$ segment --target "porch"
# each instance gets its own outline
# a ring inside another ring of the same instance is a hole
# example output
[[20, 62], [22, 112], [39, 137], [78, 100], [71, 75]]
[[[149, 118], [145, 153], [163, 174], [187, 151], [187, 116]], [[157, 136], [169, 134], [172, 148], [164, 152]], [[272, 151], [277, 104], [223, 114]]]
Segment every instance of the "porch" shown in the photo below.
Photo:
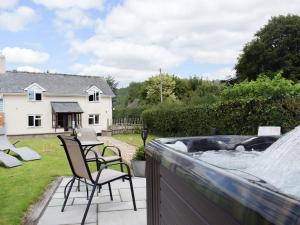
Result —
[[65, 132], [66, 131], [71, 131], [76, 128], [82, 126], [82, 115], [83, 111], [80, 106], [78, 102], [51, 102], [52, 112], [52, 127], [56, 129], [55, 130], [63, 128]]

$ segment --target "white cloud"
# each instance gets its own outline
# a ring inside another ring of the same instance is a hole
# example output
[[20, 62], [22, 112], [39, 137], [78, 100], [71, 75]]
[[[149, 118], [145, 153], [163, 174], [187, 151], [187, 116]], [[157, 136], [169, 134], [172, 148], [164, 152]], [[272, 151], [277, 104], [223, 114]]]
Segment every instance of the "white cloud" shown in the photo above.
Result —
[[25, 6], [20, 6], [22, 7], [19, 7], [13, 11], [9, 12], [5, 11], [0, 12], [0, 28], [6, 30], [16, 32], [24, 29], [26, 25], [27, 25], [33, 21], [36, 15], [34, 10], [30, 8]]
[[230, 78], [235, 77], [236, 72], [233, 68], [227, 67], [226, 67], [210, 72], [205, 73], [201, 76], [205, 79], [212, 80], [225, 80]]
[[112, 75], [119, 82], [120, 86], [124, 86], [128, 85], [131, 81], [142, 81], [146, 79], [150, 76], [158, 72], [156, 71], [147, 70], [127, 69], [120, 68], [113, 66], [115, 67], [101, 65], [100, 63], [89, 63], [87, 64], [76, 64], [72, 66], [72, 71], [77, 74], [90, 75], [99, 76], [103, 76]]
[[40, 4], [50, 9], [62, 9], [77, 8], [85, 10], [90, 9], [101, 9], [103, 4], [103, 0], [33, 0], [36, 4]]
[[33, 72], [38, 73], [43, 72], [38, 68], [30, 66], [19, 66], [21, 67], [17, 67], [17, 71], [28, 72]]
[[8, 63], [13, 63], [26, 65], [36, 64], [40, 64], [46, 62], [49, 58], [49, 54], [44, 52], [32, 50], [32, 49], [23, 48], [13, 47], [6, 47], [2, 49], [2, 54], [5, 56]]
[[0, 9], [6, 9], [14, 7], [18, 2], [18, 0], [1, 0], [0, 3]]
[[[220, 0], [209, 1], [201, 0], [168, 0], [164, 1], [158, 0], [146, 0], [142, 1], [128, 0], [121, 4], [113, 7], [105, 18], [97, 20], [95, 35], [85, 40], [76, 39], [76, 36], [70, 36], [71, 51], [80, 55], [84, 54], [94, 56], [97, 66], [86, 65], [89, 70], [102, 71], [121, 74], [130, 74], [128, 71], [132, 72], [130, 76], [131, 80], [139, 79], [141, 74], [143, 78], [146, 74], [153, 75], [148, 71], [156, 71], [161, 67], [166, 71], [179, 65], [183, 62], [191, 60], [200, 64], [234, 64], [244, 44], [252, 39], [255, 32], [266, 23], [273, 16], [290, 13], [300, 14], [300, 6], [298, 0], [283, 1], [279, 0], [247, 0], [243, 1], [235, 0], [224, 1]], [[231, 71], [227, 69], [211, 73], [210, 77], [223, 78], [223, 74]], [[81, 67], [82, 72], [88, 70]]]
[[63, 29], [67, 28], [65, 26], [69, 24], [71, 29], [88, 27], [92, 27], [94, 25], [94, 21], [90, 18], [89, 18], [87, 14], [83, 11], [77, 8], [70, 8], [72, 9], [62, 10], [57, 10], [56, 13], [56, 21], [57, 25]]

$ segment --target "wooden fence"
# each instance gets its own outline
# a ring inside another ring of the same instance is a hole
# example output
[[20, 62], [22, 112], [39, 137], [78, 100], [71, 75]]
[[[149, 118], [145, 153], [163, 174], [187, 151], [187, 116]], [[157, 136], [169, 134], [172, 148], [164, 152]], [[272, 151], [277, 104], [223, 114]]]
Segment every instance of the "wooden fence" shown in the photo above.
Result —
[[139, 118], [117, 118], [113, 119], [113, 124], [111, 128], [112, 132], [112, 134], [131, 133], [138, 133], [141, 131], [142, 125], [142, 120]]

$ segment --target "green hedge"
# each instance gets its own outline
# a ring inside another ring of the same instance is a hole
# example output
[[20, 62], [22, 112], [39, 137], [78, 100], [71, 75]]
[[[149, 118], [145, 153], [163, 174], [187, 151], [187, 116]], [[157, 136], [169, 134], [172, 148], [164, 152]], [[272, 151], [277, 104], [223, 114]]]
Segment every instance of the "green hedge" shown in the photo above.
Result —
[[145, 107], [138, 107], [136, 108], [124, 108], [114, 109], [113, 112], [113, 117], [114, 119], [123, 118], [140, 118], [142, 113], [145, 109]]
[[176, 107], [150, 109], [143, 112], [142, 115], [143, 120], [151, 132], [159, 135], [170, 136], [187, 136], [208, 135], [211, 127], [217, 128], [219, 134], [257, 134], [257, 130], [258, 126], [265, 126], [269, 125], [282, 127], [283, 131], [287, 131], [300, 124], [300, 99], [295, 97], [281, 100], [268, 100], [256, 99], [221, 102], [210, 106], [206, 105], [180, 108]]

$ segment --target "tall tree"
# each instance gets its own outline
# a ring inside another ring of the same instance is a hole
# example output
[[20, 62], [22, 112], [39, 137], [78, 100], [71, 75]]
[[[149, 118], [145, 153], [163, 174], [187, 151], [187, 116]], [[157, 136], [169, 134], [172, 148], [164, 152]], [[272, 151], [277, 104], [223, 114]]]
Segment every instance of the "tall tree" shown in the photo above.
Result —
[[241, 55], [239, 56], [238, 61], [235, 67], [237, 76], [240, 81], [245, 79], [254, 80], [262, 73], [271, 75], [280, 70], [283, 72], [283, 77], [296, 81], [296, 82], [300, 80], [300, 17], [296, 15], [289, 15], [285, 16], [272, 17], [267, 24], [256, 33], [254, 39], [250, 42], [246, 44]]
[[[160, 102], [161, 100], [160, 96], [162, 91], [163, 102], [164, 101], [174, 101], [178, 98], [175, 95], [175, 88], [176, 84], [175, 77], [167, 74], [163, 74], [161, 75], [154, 76], [148, 79], [144, 84], [144, 88], [141, 97], [145, 99], [144, 100], [146, 104], [156, 104]], [[162, 89], [161, 87], [162, 84]]]
[[113, 76], [109, 75], [105, 77], [105, 79], [108, 84], [113, 92], [116, 94], [118, 85], [118, 83]]

